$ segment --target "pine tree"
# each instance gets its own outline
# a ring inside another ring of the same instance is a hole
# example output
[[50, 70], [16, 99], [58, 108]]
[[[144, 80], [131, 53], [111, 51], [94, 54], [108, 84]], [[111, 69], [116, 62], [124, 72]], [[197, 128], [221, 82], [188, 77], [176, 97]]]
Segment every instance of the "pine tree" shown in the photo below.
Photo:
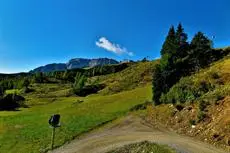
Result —
[[162, 56], [166, 54], [170, 54], [176, 51], [176, 39], [174, 26], [170, 26], [172, 27], [170, 28], [167, 36], [165, 42], [164, 42], [161, 50], [161, 54]]
[[155, 105], [161, 104], [159, 100], [162, 93], [166, 92], [169, 88], [170, 81], [169, 77], [171, 76], [171, 71], [173, 68], [173, 60], [174, 56], [176, 53], [177, 47], [176, 42], [176, 38], [175, 31], [173, 26], [170, 27], [172, 28], [170, 28], [167, 36], [161, 50], [161, 60], [159, 65], [157, 66], [153, 76], [153, 83], [152, 81], [153, 89], [152, 87], [153, 95], [153, 100]]
[[206, 37], [202, 32], [197, 32], [199, 33], [195, 34], [194, 38], [192, 39], [191, 44], [192, 46], [198, 48], [196, 49], [200, 49], [207, 50], [212, 48], [210, 41], [211, 43], [211, 40]]
[[176, 34], [176, 38], [177, 50], [175, 57], [178, 58], [175, 60], [180, 60], [182, 58], [186, 57], [188, 55], [189, 45], [187, 41], [188, 37], [186, 33], [184, 32], [184, 28], [183, 28], [181, 23], [180, 22], [177, 28]]
[[75, 93], [76, 94], [80, 94], [81, 93], [83, 88], [85, 85], [85, 83], [87, 79], [85, 76], [80, 73], [77, 73], [75, 79], [75, 81], [73, 85], [73, 89]]
[[29, 87], [30, 83], [31, 82], [27, 79], [29, 78], [24, 78], [23, 81], [22, 86], [26, 88], [27, 89]]
[[211, 42], [202, 32], [198, 32], [194, 37], [191, 42], [190, 59], [191, 63], [195, 69], [196, 70], [197, 70], [209, 64], [211, 56], [212, 47], [210, 42]]
[[159, 105], [160, 103], [160, 101], [159, 100], [161, 95], [163, 91], [162, 84], [163, 86], [163, 82], [162, 78], [163, 80], [161, 73], [162, 73], [161, 70], [160, 65], [156, 65], [155, 71], [154, 71], [152, 84], [153, 98], [152, 97], [154, 104], [155, 105]]
[[182, 45], [186, 44], [187, 42], [188, 37], [186, 33], [184, 32], [184, 28], [183, 28], [181, 23], [180, 22], [177, 28], [176, 35], [176, 39], [177, 45], [181, 46]]
[[182, 59], [188, 51], [185, 49], [188, 49], [187, 36], [181, 24], [179, 24], [176, 32], [176, 34], [173, 26], [170, 28], [168, 34], [162, 47], [161, 52], [162, 57], [161, 58], [159, 67], [157, 68], [155, 73], [153, 77], [153, 99], [157, 105], [159, 102], [159, 100], [162, 93], [167, 93], [172, 86], [179, 80], [183, 73], [182, 72], [181, 67], [183, 64]]

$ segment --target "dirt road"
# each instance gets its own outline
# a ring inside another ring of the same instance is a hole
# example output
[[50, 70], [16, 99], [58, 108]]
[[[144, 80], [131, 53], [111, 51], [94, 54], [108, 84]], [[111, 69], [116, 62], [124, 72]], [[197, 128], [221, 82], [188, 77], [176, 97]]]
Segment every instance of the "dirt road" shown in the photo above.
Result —
[[53, 151], [52, 153], [104, 153], [108, 151], [131, 143], [138, 142], [146, 140], [162, 144], [166, 144], [173, 147], [180, 153], [227, 153], [224, 151], [216, 148], [210, 145], [194, 139], [189, 137], [181, 136], [173, 132], [168, 131], [163, 129], [154, 129], [151, 127], [139, 117], [132, 115], [130, 115], [118, 121], [109, 124], [102, 128], [93, 131], [78, 138], [74, 140], [70, 143], [63, 146]]

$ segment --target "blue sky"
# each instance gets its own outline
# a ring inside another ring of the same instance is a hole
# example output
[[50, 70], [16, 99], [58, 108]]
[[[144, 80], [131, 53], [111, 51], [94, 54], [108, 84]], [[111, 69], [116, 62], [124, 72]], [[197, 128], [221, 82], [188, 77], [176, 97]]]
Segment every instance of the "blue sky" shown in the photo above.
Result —
[[210, 37], [215, 35], [215, 47], [230, 45], [230, 1], [228, 0], [32, 0], [0, 0], [0, 73], [11, 73], [15, 72], [28, 71], [36, 67], [50, 63], [55, 63], [66, 62], [70, 59], [79, 57], [90, 58], [104, 57], [113, 58], [118, 60], [127, 59], [137, 60], [147, 56], [153, 59], [160, 56], [160, 52], [161, 46], [171, 24], [177, 25], [181, 21], [190, 39], [196, 31], [201, 31]]

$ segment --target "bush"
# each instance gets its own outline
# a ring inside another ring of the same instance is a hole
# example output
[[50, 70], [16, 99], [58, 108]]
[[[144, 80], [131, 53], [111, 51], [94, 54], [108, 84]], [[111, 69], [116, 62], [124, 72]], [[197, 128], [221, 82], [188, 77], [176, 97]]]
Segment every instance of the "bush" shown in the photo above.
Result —
[[178, 111], [179, 111], [183, 110], [184, 106], [180, 104], [178, 104], [175, 106]]
[[198, 122], [200, 122], [204, 120], [206, 116], [206, 115], [203, 111], [199, 111], [197, 116]]
[[84, 97], [88, 95], [96, 93], [101, 90], [106, 86], [102, 84], [97, 84], [99, 85], [89, 85], [82, 87], [84, 88], [78, 89], [74, 89], [74, 93], [79, 96], [83, 96]]
[[129, 110], [132, 111], [143, 110], [147, 109], [147, 106], [152, 105], [153, 105], [153, 103], [148, 101], [144, 102], [146, 103], [136, 105]]
[[190, 126], [191, 125], [196, 125], [196, 121], [191, 119], [189, 121]]
[[19, 108], [22, 104], [20, 102], [25, 100], [25, 98], [21, 96], [13, 94], [7, 94], [9, 95], [4, 96], [6, 97], [0, 98], [0, 110], [16, 110], [14, 109]]
[[196, 90], [195, 92], [193, 85], [193, 81], [188, 77], [184, 78], [182, 78], [179, 83], [178, 83], [171, 88], [168, 93], [164, 94], [162, 94], [160, 99], [161, 103], [185, 103], [187, 101], [192, 101], [196, 98], [197, 92]]
[[220, 77], [218, 73], [216, 72], [211, 72], [210, 74], [211, 78], [215, 79], [219, 79]]
[[29, 93], [34, 91], [35, 90], [30, 88], [24, 87], [22, 90], [23, 93]]
[[201, 97], [201, 99], [205, 99], [211, 102], [216, 102], [223, 99], [224, 97], [229, 96], [230, 96], [230, 85], [228, 84], [224, 85], [222, 85], [218, 87], [214, 90], [210, 92], [207, 93]]
[[[172, 104], [178, 103], [193, 102], [206, 94], [214, 90], [217, 87], [207, 79], [209, 81], [207, 81], [202, 78], [195, 76], [191, 76], [193, 77], [187, 77], [183, 78], [176, 84], [171, 88], [170, 88], [169, 92], [166, 93], [161, 95], [160, 102], [163, 103], [174, 103]], [[201, 77], [203, 77], [202, 75]]]
[[200, 111], [204, 111], [207, 105], [207, 102], [206, 102], [202, 100], [200, 101], [198, 106]]

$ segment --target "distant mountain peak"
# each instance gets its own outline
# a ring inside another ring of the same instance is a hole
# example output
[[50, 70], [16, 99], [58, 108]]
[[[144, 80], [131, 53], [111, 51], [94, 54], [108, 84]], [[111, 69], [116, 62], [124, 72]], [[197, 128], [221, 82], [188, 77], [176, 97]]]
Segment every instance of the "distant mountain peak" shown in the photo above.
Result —
[[113, 59], [105, 58], [95, 58], [91, 59], [83, 58], [74, 58], [65, 63], [56, 63], [48, 64], [44, 66], [39, 67], [31, 71], [32, 73], [41, 72], [46, 72], [59, 71], [63, 71], [68, 69], [72, 69], [88, 67], [92, 67], [102, 65], [118, 64], [119, 62]]

